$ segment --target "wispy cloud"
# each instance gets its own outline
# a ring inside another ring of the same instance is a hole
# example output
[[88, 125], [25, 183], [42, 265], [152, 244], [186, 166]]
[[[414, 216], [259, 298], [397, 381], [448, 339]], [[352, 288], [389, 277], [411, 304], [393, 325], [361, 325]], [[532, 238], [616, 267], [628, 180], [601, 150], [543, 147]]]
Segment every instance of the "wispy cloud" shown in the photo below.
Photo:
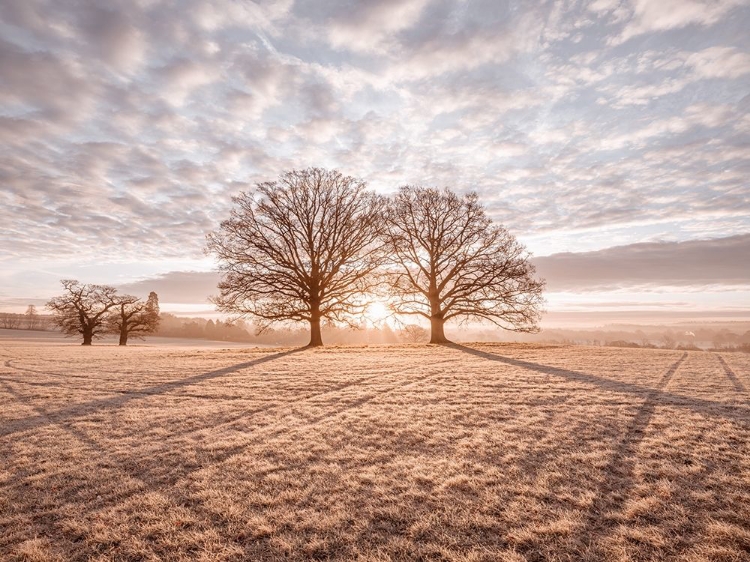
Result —
[[194, 0], [179, 2], [78, 2], [53, 0], [5, 0], [0, 27], [0, 258], [4, 267], [20, 271], [26, 257], [107, 263], [121, 277], [120, 262], [201, 259], [205, 234], [226, 217], [232, 195], [289, 168], [320, 164], [366, 178], [374, 188], [387, 193], [403, 183], [423, 183], [479, 191], [493, 215], [528, 243], [537, 256], [568, 249], [576, 252], [661, 239], [682, 241], [738, 235], [750, 231], [750, 96], [750, 4], [741, 0], [598, 0], [590, 3], [419, 0], [370, 2], [249, 2]]
[[[625, 0], [625, 6], [615, 6], [615, 2], [597, 3], [606, 7], [603, 11], [616, 14], [616, 18], [628, 18], [627, 23], [621, 33], [610, 41], [616, 44], [621, 43], [638, 36], [650, 33], [684, 28], [689, 26], [702, 27], [709, 27], [715, 25], [728, 15], [734, 9], [747, 4], [746, 0], [629, 0]], [[630, 10], [629, 17], [617, 9]]]

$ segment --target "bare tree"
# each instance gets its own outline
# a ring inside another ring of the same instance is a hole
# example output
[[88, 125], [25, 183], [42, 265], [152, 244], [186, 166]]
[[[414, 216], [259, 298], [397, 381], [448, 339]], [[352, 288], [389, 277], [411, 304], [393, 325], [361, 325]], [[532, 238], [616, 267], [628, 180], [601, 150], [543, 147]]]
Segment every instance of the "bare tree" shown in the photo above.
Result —
[[420, 343], [428, 341], [428, 331], [423, 327], [416, 324], [410, 324], [403, 327], [404, 328], [400, 331], [402, 339], [411, 343]]
[[36, 306], [32, 304], [29, 304], [25, 313], [27, 326], [27, 330], [34, 330], [38, 327], [39, 323], [39, 319], [37, 311]]
[[672, 332], [666, 332], [661, 336], [660, 340], [664, 349], [674, 349], [676, 345], [676, 340]]
[[47, 303], [46, 307], [53, 312], [53, 323], [62, 329], [65, 334], [72, 335], [80, 334], [83, 338], [82, 345], [91, 345], [93, 340], [106, 331], [105, 321], [110, 310], [117, 305], [115, 287], [105, 285], [82, 284], [75, 280], [62, 280], [61, 282], [65, 291], [63, 295], [53, 298]]
[[116, 297], [116, 306], [107, 318], [108, 332], [119, 334], [119, 345], [126, 346], [129, 337], [143, 338], [144, 334], [154, 333], [160, 324], [158, 296], [155, 292], [151, 292], [145, 302], [137, 297], [130, 295], [123, 295]]
[[235, 205], [229, 220], [222, 222], [220, 230], [209, 235], [207, 249], [218, 257], [223, 278], [219, 285], [220, 293], [214, 300], [220, 310], [234, 314], [254, 316], [260, 332], [279, 321], [309, 322], [310, 327], [310, 346], [322, 346], [321, 319], [352, 324], [352, 318], [363, 313], [368, 304], [362, 296], [372, 290], [376, 282], [373, 273], [382, 263], [382, 243], [379, 238], [384, 199], [367, 191], [364, 182], [334, 171], [311, 168], [282, 174], [278, 181], [259, 183], [253, 193], [242, 193], [233, 199]]
[[450, 191], [413, 186], [402, 187], [390, 205], [386, 216], [387, 232], [387, 246], [392, 263], [388, 276], [390, 287], [399, 298], [393, 306], [395, 313], [421, 315], [431, 321], [430, 343], [448, 342], [443, 329], [445, 322], [455, 318], [487, 320], [505, 329], [523, 332], [535, 332], [541, 313], [543, 281], [534, 279], [535, 270], [525, 250], [508, 231], [488, 218], [475, 193], [460, 197]]
[[0, 315], [0, 327], [8, 329], [20, 329], [23, 317], [23, 316], [19, 314], [11, 313], [4, 313]]

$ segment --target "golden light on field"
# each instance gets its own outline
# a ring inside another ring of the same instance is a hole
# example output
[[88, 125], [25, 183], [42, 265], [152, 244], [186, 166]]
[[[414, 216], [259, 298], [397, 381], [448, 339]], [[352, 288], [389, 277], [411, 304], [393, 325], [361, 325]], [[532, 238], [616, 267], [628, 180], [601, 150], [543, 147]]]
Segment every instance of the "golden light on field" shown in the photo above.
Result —
[[125, 348], [101, 343], [85, 350], [78, 344], [60, 345], [61, 336], [19, 336], [13, 341], [0, 332], [3, 361], [0, 371], [0, 454], [4, 460], [0, 474], [0, 560], [93, 560], [106, 551], [110, 560], [147, 559], [186, 562], [202, 551], [206, 560], [429, 559], [441, 552], [445, 560], [684, 560], [747, 560], [750, 496], [747, 485], [750, 412], [744, 403], [750, 381], [750, 355], [743, 353], [526, 344], [418, 345], [323, 348], [223, 348], [146, 345]]

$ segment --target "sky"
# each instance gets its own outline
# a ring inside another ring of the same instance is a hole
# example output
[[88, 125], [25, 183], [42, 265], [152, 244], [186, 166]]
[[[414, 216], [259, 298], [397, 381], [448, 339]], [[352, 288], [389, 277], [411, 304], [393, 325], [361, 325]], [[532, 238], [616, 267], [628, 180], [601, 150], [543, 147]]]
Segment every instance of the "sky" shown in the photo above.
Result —
[[295, 167], [322, 166], [364, 179], [373, 190], [387, 194], [406, 184], [447, 187], [459, 192], [477, 191], [489, 214], [525, 243], [546, 285], [549, 313], [641, 311], [750, 318], [750, 41], [750, 0], [445, 1], [441, 0], [326, 1], [154, 0], [0, 0], [0, 311], [21, 311], [58, 293], [60, 278], [112, 284], [139, 295], [157, 290], [164, 310], [195, 314], [211, 313], [206, 297], [216, 293], [215, 261], [204, 253], [205, 236], [228, 217], [232, 196]]

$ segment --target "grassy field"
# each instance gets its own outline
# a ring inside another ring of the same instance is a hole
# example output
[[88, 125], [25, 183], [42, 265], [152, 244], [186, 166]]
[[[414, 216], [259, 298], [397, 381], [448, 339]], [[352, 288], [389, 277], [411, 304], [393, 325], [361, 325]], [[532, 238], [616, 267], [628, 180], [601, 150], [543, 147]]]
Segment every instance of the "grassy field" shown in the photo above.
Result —
[[750, 560], [750, 356], [741, 354], [528, 345], [400, 346], [308, 350], [220, 349], [94, 346], [2, 340], [0, 344], [0, 560], [469, 560], [707, 560]]

